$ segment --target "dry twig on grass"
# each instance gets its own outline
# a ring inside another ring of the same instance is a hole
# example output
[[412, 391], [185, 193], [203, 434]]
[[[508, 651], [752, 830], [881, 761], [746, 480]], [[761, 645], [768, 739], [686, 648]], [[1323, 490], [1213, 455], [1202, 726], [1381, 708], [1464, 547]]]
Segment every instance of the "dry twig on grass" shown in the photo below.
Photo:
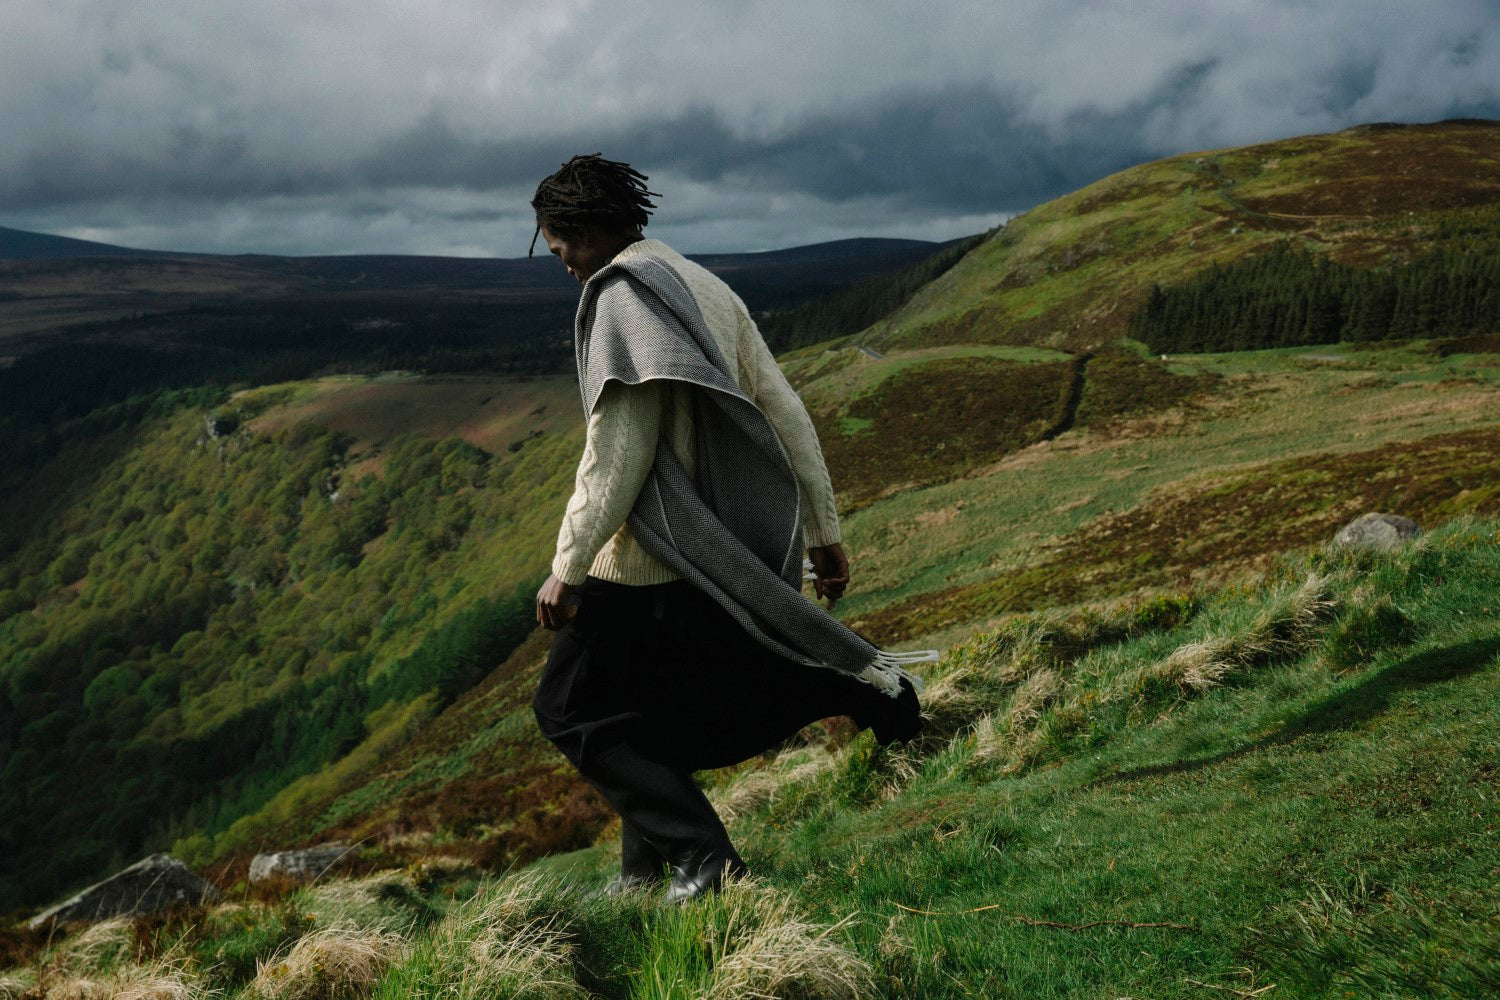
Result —
[[1248, 1000], [1262, 996], [1270, 991], [1275, 989], [1277, 984], [1273, 983], [1253, 990], [1244, 990], [1230, 986], [1206, 983], [1192, 979], [1185, 979], [1184, 982], [1193, 985], [1211, 989], [1225, 991], [1233, 994], [1243, 1000]]
[[[1081, 924], [1075, 924], [1037, 919], [1018, 913], [1012, 912], [1008, 915], [1030, 926], [1045, 927], [1075, 931], [1081, 931], [1100, 926], [1118, 926], [1130, 928], [1154, 928], [1178, 930], [1196, 933], [1201, 929], [1195, 925], [1188, 925], [1166, 922], [1138, 922], [1118, 920], [1096, 920]], [[993, 904], [959, 911], [929, 911], [894, 903], [899, 909], [915, 914], [927, 916], [950, 916], [965, 915], [999, 909], [1005, 904]]]

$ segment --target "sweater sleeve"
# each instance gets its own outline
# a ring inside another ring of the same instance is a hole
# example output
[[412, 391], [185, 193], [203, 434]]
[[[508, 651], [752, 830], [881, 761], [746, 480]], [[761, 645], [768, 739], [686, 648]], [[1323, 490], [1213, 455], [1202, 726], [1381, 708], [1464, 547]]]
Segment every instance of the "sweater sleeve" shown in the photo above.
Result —
[[799, 485], [805, 517], [805, 543], [810, 548], [841, 542], [841, 534], [832, 484], [814, 427], [804, 404], [784, 375], [752, 321], [745, 315], [743, 322], [750, 328], [742, 333], [742, 348], [750, 361], [745, 367], [754, 384], [746, 387], [768, 418], [787, 452]]
[[583, 582], [596, 555], [626, 521], [653, 463], [661, 419], [662, 394], [660, 383], [652, 381], [631, 386], [613, 380], [604, 387], [587, 422], [585, 448], [575, 476], [575, 489], [562, 519], [552, 571], [560, 581], [575, 586]]

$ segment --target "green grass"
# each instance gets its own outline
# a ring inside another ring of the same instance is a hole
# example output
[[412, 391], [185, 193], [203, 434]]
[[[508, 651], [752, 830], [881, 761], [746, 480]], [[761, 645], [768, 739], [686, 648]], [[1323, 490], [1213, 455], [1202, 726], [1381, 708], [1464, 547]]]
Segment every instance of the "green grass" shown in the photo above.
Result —
[[[1214, 388], [1170, 407], [1091, 423], [954, 480], [891, 494], [844, 519], [845, 546], [854, 556], [854, 584], [842, 605], [848, 620], [874, 625], [883, 612], [907, 601], [914, 612], [899, 632], [911, 644], [959, 636], [923, 607], [936, 611], [936, 598], [949, 589], [994, 584], [1021, 586], [1029, 573], [1045, 588], [1085, 583], [1100, 572], [1112, 582], [1061, 603], [1131, 592], [1132, 567], [1093, 545], [1100, 533], [1130, 528], [1115, 541], [1136, 537], [1165, 510], [1185, 520], [1157, 524], [1164, 553], [1174, 538], [1194, 544], [1197, 556], [1143, 573], [1135, 587], [1159, 587], [1179, 577], [1237, 569], [1223, 554], [1248, 542], [1258, 548], [1257, 560], [1286, 547], [1272, 537], [1310, 509], [1267, 501], [1209, 524], [1191, 514], [1194, 504], [1235, 482], [1292, 487], [1312, 468], [1330, 471], [1313, 493], [1320, 513], [1291, 544], [1306, 544], [1331, 535], [1342, 520], [1363, 511], [1338, 508], [1371, 487], [1362, 473], [1341, 478], [1339, 456], [1366, 451], [1378, 465], [1386, 454], [1396, 464], [1421, 439], [1457, 431], [1494, 429], [1499, 406], [1497, 370], [1437, 356], [1428, 346], [1418, 343], [1391, 350], [1354, 351], [1335, 345], [1310, 351], [1270, 351], [1174, 357], [1162, 373]], [[1465, 472], [1472, 460], [1440, 449], [1412, 473], [1412, 484]], [[1478, 482], [1450, 488], [1447, 497], [1481, 512], [1497, 512]], [[1116, 397], [1129, 399], [1098, 358], [1088, 367]], [[1305, 353], [1346, 354], [1346, 363], [1299, 362]], [[1039, 592], [1009, 611], [1059, 603]], [[1441, 509], [1434, 493], [1431, 517], [1449, 517], [1461, 510]], [[966, 619], [971, 632], [987, 620], [979, 613]], [[1093, 399], [1086, 385], [1080, 413], [1086, 416]], [[1421, 518], [1415, 502], [1404, 509]], [[1083, 562], [1057, 561], [1062, 553]]]
[[812, 729], [805, 748], [710, 778], [711, 795], [735, 817], [730, 826], [756, 877], [705, 903], [665, 910], [645, 896], [594, 896], [616, 859], [611, 845], [548, 859], [523, 872], [495, 878], [452, 864], [303, 889], [272, 904], [220, 909], [81, 945], [67, 937], [30, 963], [26, 975], [57, 978], [68, 968], [106, 979], [167, 961], [201, 995], [249, 996], [252, 962], [306, 977], [290, 935], [341, 926], [349, 936], [397, 933], [403, 942], [373, 981], [374, 997], [515, 995], [569, 997], [1198, 997], [1234, 990], [1316, 1000], [1353, 996], [1470, 998], [1490, 994], [1500, 980], [1500, 910], [1493, 719], [1500, 708], [1500, 521], [1459, 519], [1388, 555], [1323, 548], [1285, 559], [1252, 581], [1183, 598], [1023, 616], [953, 648], [928, 682], [925, 734], [907, 748], [877, 749], [866, 735], [844, 744]]

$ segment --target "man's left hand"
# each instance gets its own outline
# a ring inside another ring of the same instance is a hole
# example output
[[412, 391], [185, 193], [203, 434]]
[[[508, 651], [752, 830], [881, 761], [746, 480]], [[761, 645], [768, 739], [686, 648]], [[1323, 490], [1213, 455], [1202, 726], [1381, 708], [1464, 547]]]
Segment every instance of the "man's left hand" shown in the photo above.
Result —
[[537, 594], [536, 605], [536, 616], [538, 624], [551, 631], [555, 631], [563, 627], [576, 613], [576, 605], [571, 602], [576, 588], [558, 579], [554, 574], [549, 576]]
[[809, 558], [812, 563], [815, 576], [814, 587], [817, 597], [827, 599], [829, 610], [833, 609], [837, 602], [842, 597], [849, 582], [849, 564], [841, 545], [836, 543], [826, 546], [813, 547], [808, 550]]

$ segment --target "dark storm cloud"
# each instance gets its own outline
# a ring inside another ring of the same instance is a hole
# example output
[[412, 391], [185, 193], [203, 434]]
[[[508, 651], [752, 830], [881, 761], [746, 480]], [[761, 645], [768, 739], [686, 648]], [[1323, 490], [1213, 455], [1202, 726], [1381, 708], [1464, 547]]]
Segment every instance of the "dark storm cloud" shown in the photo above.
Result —
[[643, 119], [626, 125], [540, 142], [503, 144], [466, 139], [439, 116], [431, 115], [358, 167], [359, 180], [376, 185], [435, 184], [481, 190], [536, 181], [572, 152], [627, 151], [632, 161], [703, 183], [735, 185], [757, 191], [796, 191], [834, 203], [869, 197], [888, 197], [906, 206], [960, 213], [1014, 210], [1060, 194], [1154, 155], [1142, 131], [1143, 122], [1193, 100], [1213, 63], [1182, 67], [1136, 105], [1106, 114], [1087, 109], [1071, 114], [1058, 135], [1022, 117], [1018, 98], [984, 82], [879, 96], [836, 112], [820, 112], [771, 137], [738, 134], [720, 113], [701, 105], [664, 120]]
[[943, 236], [979, 228], [1128, 165], [1169, 154], [1340, 128], [1365, 122], [1500, 116], [1500, 13], [1491, 0], [1419, 5], [1400, 0], [1214, 0], [1201, 4], [1064, 0], [953, 0], [937, 7], [886, 0], [747, 1], [734, 5], [668, 0], [629, 11], [597, 0], [452, 0], [438, 8], [377, 0], [168, 3], [164, 0], [57, 0], [46, 5], [0, 4], [0, 223], [136, 244], [217, 250], [511, 253], [531, 234], [526, 203], [537, 181], [572, 153], [598, 150], [639, 164], [665, 194], [655, 225], [694, 249], [739, 249], [866, 233]]

